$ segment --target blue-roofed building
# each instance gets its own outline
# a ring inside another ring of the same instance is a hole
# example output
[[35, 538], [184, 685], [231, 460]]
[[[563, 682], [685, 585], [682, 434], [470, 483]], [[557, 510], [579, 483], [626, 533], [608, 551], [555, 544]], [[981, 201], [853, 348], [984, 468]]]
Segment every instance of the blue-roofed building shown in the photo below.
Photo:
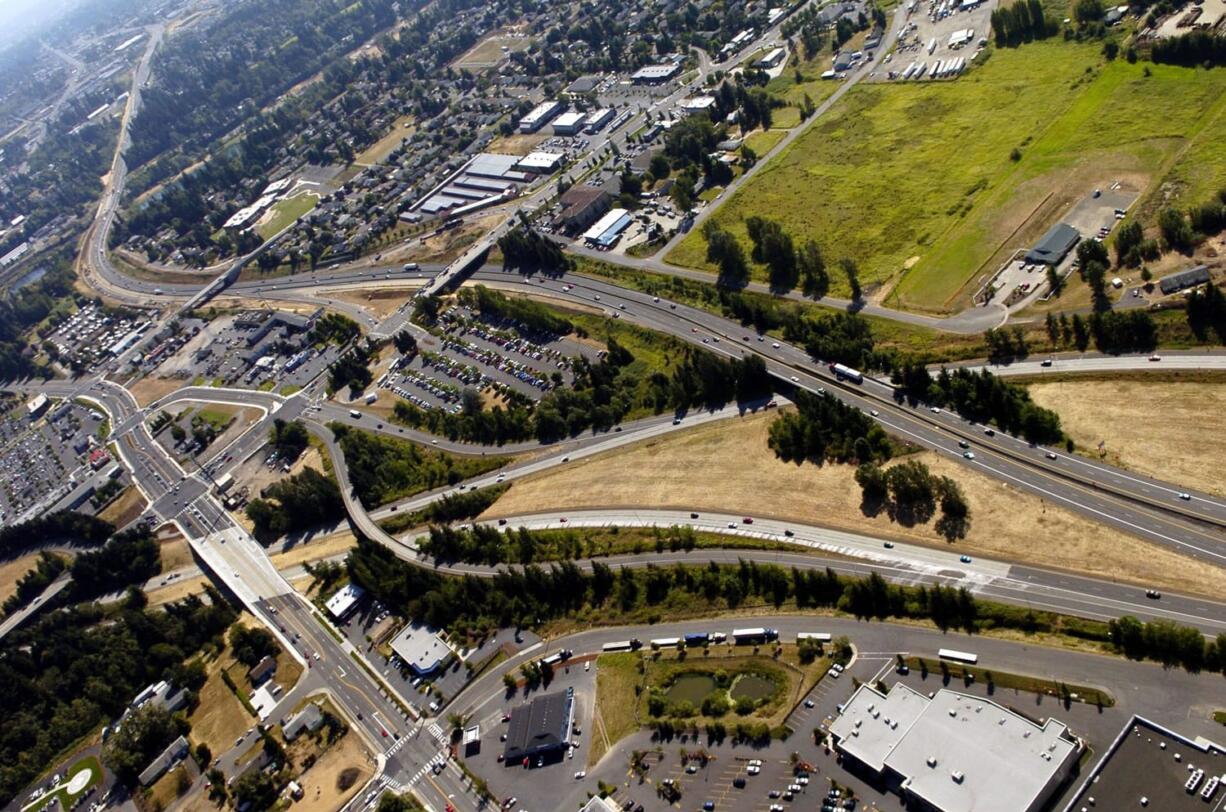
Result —
[[587, 243], [600, 248], [607, 248], [614, 244], [623, 232], [631, 223], [631, 216], [626, 209], [617, 208], [610, 211], [594, 224], [584, 233], [583, 238]]

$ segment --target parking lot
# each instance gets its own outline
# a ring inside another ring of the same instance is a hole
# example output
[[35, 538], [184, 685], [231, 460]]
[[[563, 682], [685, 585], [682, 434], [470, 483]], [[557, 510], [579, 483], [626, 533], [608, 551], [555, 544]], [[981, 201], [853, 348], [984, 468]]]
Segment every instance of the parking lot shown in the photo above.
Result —
[[212, 384], [289, 393], [303, 387], [339, 357], [339, 348], [332, 345], [321, 348], [312, 345], [309, 338], [311, 325], [318, 314], [306, 316], [277, 311], [249, 311], [235, 315], [219, 317], [208, 322], [195, 319], [185, 321], [185, 334], [191, 336], [156, 368], [155, 374], [164, 378], [177, 378], [189, 384]]
[[893, 53], [888, 55], [878, 77], [898, 81], [940, 78], [954, 78], [967, 68], [987, 42], [992, 11], [997, 5], [996, 0], [976, 3], [964, 3], [957, 0], [911, 0], [914, 6]]
[[[76, 404], [61, 402], [51, 404], [44, 413], [32, 421], [23, 402], [9, 401], [10, 408], [0, 420], [0, 523], [16, 524], [30, 519], [47, 509], [74, 490], [77, 485], [112, 467], [113, 463], [99, 432], [105, 421], [101, 413]], [[81, 508], [90, 513], [92, 506], [87, 500]]]
[[579, 354], [593, 361], [599, 356], [596, 349], [565, 338], [542, 334], [507, 320], [493, 320], [463, 306], [447, 310], [438, 320], [443, 334], [421, 342], [415, 354], [397, 359], [387, 373], [379, 378], [378, 385], [421, 408], [460, 411], [464, 389], [475, 389], [488, 399], [506, 402], [534, 402], [553, 389], [573, 382], [572, 359]]
[[101, 363], [135, 343], [143, 331], [152, 324], [137, 313], [103, 308], [90, 302], [59, 323], [46, 339], [55, 347], [59, 360], [67, 367], [83, 372], [92, 371]]

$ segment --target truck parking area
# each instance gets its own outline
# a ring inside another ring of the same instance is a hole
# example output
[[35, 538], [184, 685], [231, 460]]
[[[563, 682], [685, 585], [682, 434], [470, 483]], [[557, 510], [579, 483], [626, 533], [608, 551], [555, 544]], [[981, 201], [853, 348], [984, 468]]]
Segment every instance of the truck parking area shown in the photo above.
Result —
[[986, 44], [990, 26], [991, 12], [997, 5], [996, 0], [908, 0], [909, 19], [899, 36], [895, 49], [888, 57], [879, 76], [896, 81], [945, 79], [954, 78], [964, 72]]

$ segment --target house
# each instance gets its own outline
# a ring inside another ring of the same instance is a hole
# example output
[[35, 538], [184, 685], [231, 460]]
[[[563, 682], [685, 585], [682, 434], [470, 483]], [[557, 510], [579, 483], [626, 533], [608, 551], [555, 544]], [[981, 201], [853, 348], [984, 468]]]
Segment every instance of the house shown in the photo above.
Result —
[[1207, 266], [1201, 265], [1166, 276], [1159, 280], [1158, 284], [1161, 291], [1164, 295], [1168, 295], [1209, 282], [1211, 278]]
[[292, 742], [303, 734], [317, 730], [322, 726], [324, 719], [320, 706], [314, 703], [310, 703], [304, 708], [285, 722], [282, 727], [283, 736], [287, 742]]
[[185, 737], [179, 736], [140, 773], [138, 778], [141, 785], [147, 787], [154, 783], [174, 766], [177, 762], [186, 757], [189, 751], [189, 743]]
[[257, 686], [268, 679], [275, 673], [277, 666], [276, 660], [272, 655], [267, 655], [248, 671], [248, 678], [253, 686]]

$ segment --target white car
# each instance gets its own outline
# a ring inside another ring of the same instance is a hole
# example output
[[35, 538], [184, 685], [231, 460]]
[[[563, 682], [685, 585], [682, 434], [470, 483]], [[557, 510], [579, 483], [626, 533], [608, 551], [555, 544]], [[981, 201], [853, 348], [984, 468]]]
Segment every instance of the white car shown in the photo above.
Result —
[[777, 349], [779, 349], [781, 345], [777, 342], [772, 342], [772, 348]]
[[586, 772], [582, 770], [576, 772], [573, 776], [575, 780], [580, 780], [586, 777]]

